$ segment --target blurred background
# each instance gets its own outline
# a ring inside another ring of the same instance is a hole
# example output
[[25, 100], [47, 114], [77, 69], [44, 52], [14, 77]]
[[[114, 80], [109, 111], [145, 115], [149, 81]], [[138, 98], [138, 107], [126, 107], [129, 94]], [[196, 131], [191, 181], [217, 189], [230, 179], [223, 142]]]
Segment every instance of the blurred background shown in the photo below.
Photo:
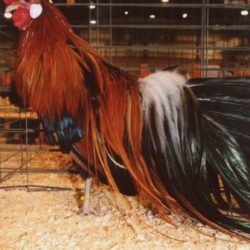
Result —
[[[211, 76], [240, 76], [250, 75], [250, 44], [250, 6], [247, 0], [124, 0], [54, 0], [53, 2], [63, 11], [77, 34], [86, 40], [102, 54], [108, 61], [133, 73], [138, 74], [163, 68], [171, 67], [176, 65], [190, 77]], [[1, 80], [5, 74], [5, 82], [11, 81], [8, 77], [13, 68], [16, 43], [18, 39], [18, 31], [13, 27], [10, 19], [3, 16], [4, 5], [1, 0], [0, 27], [0, 70]]]

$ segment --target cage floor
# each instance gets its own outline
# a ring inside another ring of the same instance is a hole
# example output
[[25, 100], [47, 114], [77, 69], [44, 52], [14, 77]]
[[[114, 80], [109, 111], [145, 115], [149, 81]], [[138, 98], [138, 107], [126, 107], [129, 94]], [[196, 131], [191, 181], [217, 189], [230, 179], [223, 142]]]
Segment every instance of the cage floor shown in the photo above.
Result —
[[[30, 182], [34, 184], [67, 187], [68, 191], [36, 190], [28, 192], [24, 189], [0, 189], [0, 249], [67, 249], [73, 250], [82, 249], [111, 249], [115, 250], [126, 249], [199, 249], [222, 249], [250, 249], [250, 244], [220, 233], [206, 226], [189, 221], [179, 221], [173, 215], [173, 219], [176, 223], [177, 227], [172, 226], [154, 215], [149, 209], [145, 208], [145, 202], [133, 197], [125, 197], [125, 202], [120, 197], [103, 185], [95, 186], [93, 192], [93, 205], [98, 215], [84, 216], [82, 212], [82, 204], [80, 198], [84, 184], [80, 177], [76, 174], [42, 173], [35, 173], [30, 175]], [[51, 166], [55, 169], [70, 168], [68, 158], [58, 153], [56, 154], [32, 154], [33, 158], [43, 162], [45, 166]], [[23, 173], [18, 173], [8, 178], [5, 184], [18, 184], [19, 179], [25, 178]], [[35, 164], [31, 165], [36, 168]]]

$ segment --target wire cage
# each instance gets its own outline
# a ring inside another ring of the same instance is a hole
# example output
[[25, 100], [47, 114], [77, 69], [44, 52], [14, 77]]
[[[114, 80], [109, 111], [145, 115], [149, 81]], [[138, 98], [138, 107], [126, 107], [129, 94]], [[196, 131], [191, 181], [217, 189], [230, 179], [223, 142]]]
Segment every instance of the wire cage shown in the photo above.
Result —
[[[71, 171], [65, 167], [59, 168], [52, 165], [50, 159], [54, 158], [59, 150], [58, 147], [54, 147], [47, 144], [40, 122], [35, 113], [28, 109], [23, 108], [17, 97], [17, 95], [13, 89], [1, 87], [0, 91], [1, 95], [0, 100], [0, 189], [26, 188], [28, 191], [35, 190], [69, 190], [62, 185], [49, 185], [53, 182], [44, 182], [43, 179], [47, 179], [50, 174], [57, 174], [68, 173]], [[52, 155], [49, 160], [47, 155]], [[42, 178], [37, 178], [38, 173]]]
[[[135, 75], [144, 76], [151, 72], [176, 65], [188, 78], [209, 77], [245, 76], [250, 75], [250, 37], [249, 33], [250, 27], [250, 19], [248, 13], [250, 9], [249, 1], [241, 0], [140, 0], [133, 1], [129, 0], [77, 0], [73, 1], [59, 0], [52, 1], [61, 9], [69, 20], [76, 33], [81, 37], [86, 40], [110, 62]], [[44, 138], [40, 122], [32, 111], [23, 109], [16, 98], [13, 86], [14, 82], [13, 72], [15, 61], [15, 50], [19, 34], [17, 30], [12, 27], [11, 21], [4, 18], [4, 5], [2, 0], [0, 6], [0, 102], [0, 188], [26, 187], [29, 191], [33, 188], [47, 189], [56, 188], [61, 189], [66, 187], [55, 185], [51, 187], [47, 185], [40, 185], [31, 181], [31, 177], [34, 173], [43, 174], [67, 174], [68, 170], [64, 165], [59, 168], [44, 167], [44, 154], [54, 154], [59, 148], [49, 146]], [[18, 172], [23, 177], [14, 185], [10, 180], [14, 178]], [[41, 158], [36, 162], [32, 158], [36, 153]]]

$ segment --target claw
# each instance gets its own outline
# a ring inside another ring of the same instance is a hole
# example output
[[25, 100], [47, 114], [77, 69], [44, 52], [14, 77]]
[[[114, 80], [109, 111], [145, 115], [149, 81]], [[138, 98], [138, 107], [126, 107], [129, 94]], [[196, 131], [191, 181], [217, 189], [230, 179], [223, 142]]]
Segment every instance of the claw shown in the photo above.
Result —
[[93, 207], [91, 203], [91, 201], [85, 201], [83, 207], [83, 214], [86, 216], [92, 215], [96, 215], [97, 216], [98, 214]]

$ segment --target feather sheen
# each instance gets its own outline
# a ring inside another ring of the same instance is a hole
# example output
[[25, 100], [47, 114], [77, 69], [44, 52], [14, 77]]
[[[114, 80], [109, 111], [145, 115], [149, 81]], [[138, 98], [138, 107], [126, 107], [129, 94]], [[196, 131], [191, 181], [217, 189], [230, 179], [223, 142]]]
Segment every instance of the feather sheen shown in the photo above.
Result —
[[[174, 223], [166, 212], [170, 211], [184, 218], [191, 216], [223, 232], [247, 238], [246, 234], [250, 231], [249, 219], [250, 189], [249, 164], [245, 161], [240, 148], [233, 136], [222, 126], [210, 118], [208, 114], [204, 114], [193, 92], [186, 84], [186, 79], [177, 73], [167, 71], [154, 73], [144, 78], [137, 78], [108, 63], [94, 50], [74, 33], [62, 13], [47, 0], [40, 0], [43, 7], [43, 14], [32, 21], [29, 27], [22, 33], [18, 49], [16, 76], [16, 84], [18, 92], [25, 103], [38, 113], [50, 134], [54, 131], [58, 133], [61, 144], [74, 145], [75, 153], [83, 156], [87, 159], [85, 163], [88, 171], [98, 179], [105, 179], [117, 192], [121, 191], [119, 181], [124, 180], [138, 194], [143, 193], [162, 217], [170, 223]], [[235, 203], [238, 210], [243, 216], [243, 220], [225, 215]], [[234, 101], [231, 109], [238, 109]], [[228, 195], [221, 194], [222, 187]], [[111, 167], [113, 161], [117, 164]], [[125, 170], [118, 166], [124, 166]]]

